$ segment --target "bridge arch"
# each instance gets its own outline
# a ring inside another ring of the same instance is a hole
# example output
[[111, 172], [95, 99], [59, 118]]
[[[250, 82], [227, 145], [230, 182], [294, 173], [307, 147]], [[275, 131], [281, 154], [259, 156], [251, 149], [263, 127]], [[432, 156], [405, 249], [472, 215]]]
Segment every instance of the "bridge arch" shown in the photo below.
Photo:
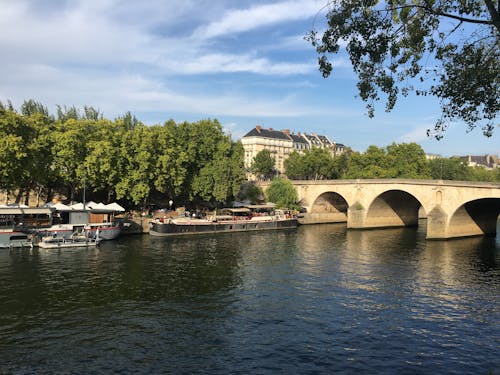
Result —
[[336, 192], [331, 191], [327, 191], [320, 194], [314, 201], [311, 206], [309, 214], [310, 219], [314, 220], [314, 217], [320, 215], [324, 220], [325, 218], [330, 222], [347, 222], [347, 213], [349, 205], [345, 197], [340, 194]]
[[500, 198], [483, 198], [466, 202], [456, 209], [451, 216], [449, 220], [447, 235], [453, 237], [477, 235], [492, 235], [496, 234], [497, 223], [500, 213]]
[[394, 189], [385, 191], [374, 198], [366, 209], [366, 215], [364, 221], [364, 228], [408, 226], [418, 226], [419, 212], [422, 205], [418, 199], [413, 195], [403, 190]]

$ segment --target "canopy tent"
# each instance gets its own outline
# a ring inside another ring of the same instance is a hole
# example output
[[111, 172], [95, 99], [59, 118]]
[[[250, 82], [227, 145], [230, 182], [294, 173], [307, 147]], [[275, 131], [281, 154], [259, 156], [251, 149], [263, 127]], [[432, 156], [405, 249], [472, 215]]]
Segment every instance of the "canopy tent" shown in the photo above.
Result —
[[112, 210], [116, 212], [124, 212], [125, 210], [125, 208], [124, 208], [117, 203], [115, 202], [114, 202], [107, 205], [106, 206], [107, 209]]

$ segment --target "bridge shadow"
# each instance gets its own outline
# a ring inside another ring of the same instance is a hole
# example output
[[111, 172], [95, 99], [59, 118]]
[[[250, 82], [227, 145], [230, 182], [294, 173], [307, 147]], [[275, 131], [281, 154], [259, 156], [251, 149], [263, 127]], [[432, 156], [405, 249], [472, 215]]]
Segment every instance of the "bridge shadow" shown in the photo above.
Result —
[[472, 220], [481, 230], [486, 235], [496, 235], [497, 223], [500, 213], [500, 199], [496, 198], [486, 198], [468, 202], [463, 207]]
[[394, 223], [400, 222], [400, 226], [413, 227], [418, 225], [419, 211], [422, 206], [420, 202], [412, 195], [406, 192], [398, 190], [391, 190], [383, 193], [376, 198], [369, 207], [367, 214], [367, 220], [369, 221], [375, 217], [378, 218], [384, 218], [381, 220], [387, 220], [387, 226], [394, 226]]

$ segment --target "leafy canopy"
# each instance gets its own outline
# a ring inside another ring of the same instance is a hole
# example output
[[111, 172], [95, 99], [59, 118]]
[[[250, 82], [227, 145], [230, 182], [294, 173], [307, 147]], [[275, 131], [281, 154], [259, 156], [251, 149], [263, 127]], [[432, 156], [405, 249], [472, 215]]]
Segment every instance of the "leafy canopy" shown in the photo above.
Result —
[[268, 149], [260, 150], [254, 158], [251, 168], [252, 172], [259, 175], [263, 178], [267, 178], [271, 177], [274, 173], [275, 160], [271, 153]]
[[297, 202], [298, 200], [298, 195], [296, 190], [293, 184], [288, 180], [281, 178], [277, 177], [273, 179], [266, 192], [267, 199], [271, 202], [275, 203], [280, 208], [298, 208]]
[[400, 94], [406, 96], [412, 90], [418, 95], [433, 95], [439, 99], [442, 115], [428, 134], [440, 139], [451, 121], [463, 120], [470, 131], [479, 125], [487, 137], [492, 135], [500, 107], [500, 0], [390, 0], [386, 1], [368, 0], [330, 0], [327, 5], [329, 10], [326, 16], [328, 24], [322, 35], [313, 29], [306, 37], [316, 49], [318, 55], [319, 69], [325, 78], [331, 75], [333, 65], [329, 55], [339, 53], [344, 45], [358, 79], [357, 85], [360, 96], [367, 104], [368, 115], [373, 118], [375, 101], [380, 100], [380, 95], [386, 96], [386, 111], [392, 111]]

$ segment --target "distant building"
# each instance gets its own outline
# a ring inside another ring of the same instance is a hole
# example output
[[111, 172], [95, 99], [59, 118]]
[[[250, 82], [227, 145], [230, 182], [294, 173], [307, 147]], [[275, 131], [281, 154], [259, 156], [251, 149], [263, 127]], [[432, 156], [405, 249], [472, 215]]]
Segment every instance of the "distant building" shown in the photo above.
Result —
[[426, 159], [429, 160], [439, 159], [443, 157], [439, 154], [427, 153], [426, 155]]
[[500, 168], [500, 160], [498, 156], [492, 155], [484, 155], [478, 156], [468, 155], [466, 156], [459, 156], [459, 158], [467, 162], [468, 166], [476, 167], [477, 166], [482, 167], [488, 169]]
[[[295, 134], [287, 130], [275, 130], [271, 128], [265, 129], [260, 126], [257, 126], [241, 138], [245, 153], [244, 161], [246, 170], [249, 170], [256, 155], [261, 151], [265, 149], [269, 150], [272, 154], [275, 160], [275, 169], [280, 174], [284, 174], [284, 161], [288, 158], [289, 154], [295, 151], [300, 152], [315, 147], [327, 149], [334, 155], [338, 155], [344, 152], [345, 146], [331, 141], [327, 136], [323, 135], [300, 133]], [[247, 179], [255, 179], [254, 174], [248, 173]]]

